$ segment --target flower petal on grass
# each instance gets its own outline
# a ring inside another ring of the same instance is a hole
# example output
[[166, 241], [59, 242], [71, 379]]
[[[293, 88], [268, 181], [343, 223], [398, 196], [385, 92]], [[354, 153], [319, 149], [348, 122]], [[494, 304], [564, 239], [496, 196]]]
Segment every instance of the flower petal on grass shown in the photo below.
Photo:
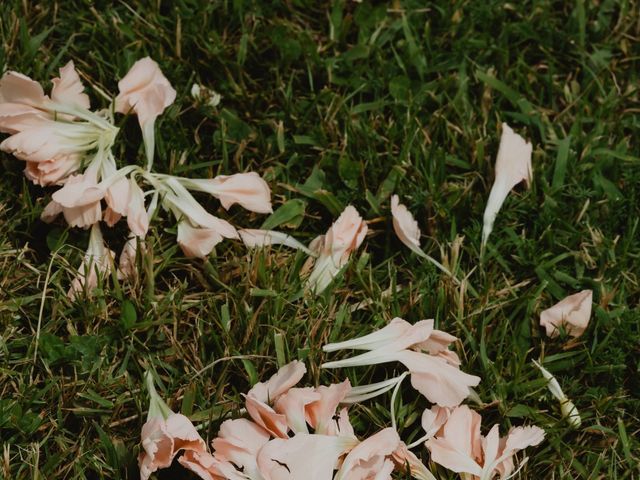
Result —
[[543, 311], [540, 316], [540, 325], [545, 327], [547, 336], [552, 337], [557, 337], [561, 328], [564, 328], [571, 337], [578, 337], [582, 335], [588, 326], [590, 320], [592, 307], [592, 298], [593, 294], [592, 290], [583, 290], [581, 292], [568, 296], [550, 308]]
[[503, 123], [501, 139], [495, 167], [495, 178], [483, 217], [482, 248], [484, 248], [491, 232], [497, 215], [509, 192], [519, 183], [524, 181], [528, 188], [532, 177], [531, 157], [532, 153], [532, 145], [517, 134], [505, 123]]

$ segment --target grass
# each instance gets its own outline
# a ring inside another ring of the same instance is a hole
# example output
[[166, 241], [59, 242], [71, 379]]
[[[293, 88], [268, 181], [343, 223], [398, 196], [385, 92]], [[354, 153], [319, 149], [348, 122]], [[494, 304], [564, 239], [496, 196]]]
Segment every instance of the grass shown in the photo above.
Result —
[[[280, 228], [306, 241], [325, 231], [344, 205], [354, 204], [370, 223], [370, 235], [341, 280], [319, 299], [302, 299], [303, 256], [284, 249], [250, 253], [238, 243], [225, 242], [205, 261], [185, 259], [175, 245], [174, 225], [161, 215], [150, 232], [150, 248], [137, 282], [99, 287], [92, 300], [71, 302], [64, 296], [88, 239], [88, 232], [42, 223], [38, 217], [52, 190], [32, 186], [23, 178], [21, 162], [3, 153], [0, 184], [0, 478], [137, 478], [136, 454], [148, 403], [142, 380], [144, 369], [153, 368], [161, 379], [159, 390], [173, 409], [189, 416], [211, 440], [221, 421], [242, 408], [242, 392], [274, 372], [279, 364], [299, 357], [308, 363], [307, 384], [337, 380], [347, 374], [355, 385], [392, 375], [394, 366], [331, 372], [319, 371], [322, 344], [368, 332], [397, 315], [412, 321], [435, 317], [438, 327], [460, 336], [464, 370], [484, 378], [477, 390], [485, 427], [536, 424], [548, 431], [544, 444], [531, 449], [520, 478], [593, 479], [640, 479], [640, 146], [640, 5], [635, 1], [436, 2], [274, 2], [181, 0], [174, 2], [5, 1], [0, 11], [0, 64], [45, 83], [71, 58], [87, 83], [115, 95], [118, 81], [138, 57], [153, 56], [179, 93], [176, 101], [158, 121], [157, 171], [203, 177], [255, 169], [271, 183], [275, 207], [286, 206]], [[503, 120], [534, 143], [532, 189], [513, 192], [500, 212], [483, 261], [479, 260], [481, 218], [493, 177], [493, 164]], [[594, 311], [588, 331], [577, 341], [547, 339], [538, 325], [539, 312], [569, 294], [585, 288], [594, 289]], [[388, 201], [397, 192], [421, 224], [424, 250], [468, 277], [478, 296], [462, 291], [400, 244], [392, 232]], [[570, 428], [530, 360], [539, 358], [555, 375], [584, 418], [580, 430]], [[389, 397], [382, 397], [351, 410], [357, 433], [364, 435], [388, 424]], [[404, 440], [417, 439], [424, 402], [408, 386], [402, 392], [398, 427]], [[115, 154], [121, 164], [144, 162], [136, 119], [127, 119]], [[216, 202], [200, 197], [210, 210], [242, 226], [260, 227], [266, 217], [233, 209], [226, 215]], [[219, 108], [194, 103], [188, 92], [195, 81], [222, 94]], [[110, 247], [118, 252], [124, 240], [124, 227], [105, 232]], [[175, 468], [158, 474], [157, 478], [191, 478]], [[92, 89], [92, 106], [108, 104]], [[456, 478], [431, 464], [440, 479]], [[372, 300], [365, 309], [350, 308], [362, 300]]]

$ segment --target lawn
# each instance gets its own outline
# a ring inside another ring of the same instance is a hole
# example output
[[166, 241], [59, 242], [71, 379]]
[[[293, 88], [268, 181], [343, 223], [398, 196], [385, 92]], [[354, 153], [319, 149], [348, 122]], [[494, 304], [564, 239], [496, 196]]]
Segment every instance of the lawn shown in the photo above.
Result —
[[[281, 247], [251, 251], [237, 241], [224, 241], [206, 260], [186, 258], [176, 244], [176, 225], [163, 211], [153, 220], [137, 280], [128, 282], [105, 279], [89, 298], [68, 299], [66, 293], [88, 242], [89, 232], [39, 220], [54, 189], [35, 186], [23, 176], [24, 162], [0, 153], [0, 406], [0, 479], [137, 479], [140, 430], [149, 409], [144, 370], [155, 371], [158, 390], [173, 410], [189, 416], [207, 442], [216, 436], [221, 421], [242, 414], [244, 392], [294, 358], [306, 361], [306, 386], [339, 381], [348, 376], [354, 386], [382, 380], [401, 371], [397, 364], [321, 371], [320, 364], [341, 355], [323, 353], [321, 345], [369, 333], [397, 316], [412, 322], [433, 318], [438, 328], [460, 337], [456, 348], [466, 372], [482, 377], [476, 399], [466, 402], [483, 415], [483, 434], [496, 422], [502, 427], [536, 424], [547, 431], [544, 442], [525, 451], [529, 459], [516, 479], [640, 479], [640, 4], [634, 0], [438, 2], [177, 1], [113, 2], [4, 0], [0, 9], [0, 64], [50, 86], [48, 82], [69, 59], [74, 61], [94, 106], [106, 107], [118, 91], [117, 83], [137, 59], [153, 57], [178, 93], [175, 101], [156, 122], [156, 172], [204, 178], [247, 171], [259, 172], [271, 187], [276, 218], [233, 207], [227, 212], [205, 194], [197, 197], [209, 211], [238, 225], [258, 229], [266, 222], [306, 243], [326, 231], [345, 206], [353, 204], [368, 223], [369, 233], [343, 273], [321, 296], [304, 295], [305, 254]], [[502, 121], [534, 144], [532, 188], [517, 187], [505, 201], [482, 259], [480, 253], [483, 211], [491, 188]], [[539, 324], [540, 312], [583, 288], [594, 290], [592, 319], [584, 336], [548, 338]], [[389, 202], [395, 192], [414, 214], [422, 230], [422, 248], [466, 280], [463, 288], [402, 245], [393, 232]], [[420, 416], [428, 403], [405, 382], [397, 405], [398, 433], [408, 441], [421, 437]], [[389, 425], [389, 393], [350, 409], [356, 433], [363, 437]], [[136, 119], [119, 116], [121, 132], [114, 152], [119, 165], [145, 163]], [[583, 416], [581, 428], [571, 427], [532, 361], [541, 359]], [[108, 246], [119, 253], [126, 237], [126, 226], [103, 229]], [[191, 97], [194, 82], [222, 95], [216, 107]], [[458, 477], [430, 461], [426, 448], [415, 449], [439, 480]], [[176, 465], [155, 478], [197, 478]]]

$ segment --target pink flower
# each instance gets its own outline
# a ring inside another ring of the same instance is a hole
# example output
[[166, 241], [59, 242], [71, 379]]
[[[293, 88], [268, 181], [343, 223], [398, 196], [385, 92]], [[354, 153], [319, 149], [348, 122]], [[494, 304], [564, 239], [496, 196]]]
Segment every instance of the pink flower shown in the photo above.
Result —
[[314, 269], [306, 282], [314, 293], [319, 294], [326, 288], [348, 262], [350, 256], [361, 244], [367, 232], [367, 225], [353, 206], [347, 206], [346, 208], [320, 241], [315, 241], [319, 253]]
[[[188, 418], [183, 415], [174, 413], [158, 395], [153, 384], [152, 376], [148, 371], [145, 376], [150, 396], [150, 404], [147, 421], [142, 428], [141, 437], [143, 450], [139, 455], [140, 476], [141, 480], [147, 480], [155, 470], [169, 467], [175, 457], [181, 450], [190, 451], [199, 455], [207, 455], [206, 445]], [[186, 466], [190, 466], [188, 461]]]
[[[145, 237], [149, 227], [149, 216], [145, 209], [144, 194], [136, 181], [133, 177], [129, 178], [122, 176], [116, 180], [106, 189], [105, 200], [108, 207], [105, 213], [105, 221], [110, 227], [116, 224], [122, 216], [126, 216], [128, 225], [131, 232], [136, 236]], [[113, 175], [117, 175], [116, 171]]]
[[431, 345], [428, 341], [433, 332], [433, 320], [424, 320], [412, 325], [401, 319], [395, 318], [386, 327], [371, 334], [344, 342], [325, 345], [322, 350], [329, 352], [347, 348], [369, 350], [368, 352], [343, 360], [323, 364], [322, 368], [340, 368], [356, 366], [372, 365], [396, 361], [406, 366], [411, 375], [411, 385], [430, 401], [444, 407], [450, 407], [458, 405], [470, 394], [470, 387], [477, 386], [481, 378], [461, 372], [455, 363], [450, 363], [450, 358], [440, 350], [441, 345], [436, 342], [435, 356], [424, 351]]
[[114, 252], [106, 248], [104, 242], [100, 229], [99, 224], [95, 223], [92, 227], [90, 235], [89, 245], [82, 262], [67, 294], [70, 299], [76, 299], [80, 292], [85, 291], [90, 295], [91, 291], [98, 286], [98, 275], [107, 275], [112, 271], [114, 259]]
[[52, 99], [45, 95], [40, 85], [24, 75], [14, 72], [8, 72], [0, 80], [0, 130], [11, 135], [0, 144], [0, 149], [28, 162], [25, 174], [35, 183], [46, 185], [64, 182], [65, 177], [81, 167], [83, 158], [88, 152], [97, 148], [109, 149], [118, 130], [102, 117], [89, 111], [89, 97], [83, 93], [84, 88], [72, 62], [68, 62], [60, 71], [60, 77], [53, 79]]
[[219, 199], [223, 207], [227, 210], [236, 203], [248, 210], [259, 213], [272, 213], [270, 193], [270, 189], [267, 183], [255, 172], [228, 175], [220, 175], [212, 179], [196, 179], [180, 178], [180, 181], [190, 190], [195, 190], [205, 192]]
[[506, 123], [502, 123], [502, 134], [495, 167], [495, 179], [489, 197], [483, 218], [482, 247], [484, 247], [492, 230], [497, 215], [509, 192], [518, 184], [524, 181], [528, 188], [532, 177], [532, 168], [531, 163], [532, 147], [531, 143], [527, 142], [519, 135], [514, 132]]
[[52, 221], [59, 213], [63, 213], [65, 219], [70, 226], [75, 227], [87, 228], [100, 220], [101, 214], [101, 200], [105, 194], [105, 189], [97, 183], [97, 172], [90, 167], [83, 175], [71, 175], [62, 188], [53, 193], [51, 202], [45, 208], [42, 214], [43, 221], [48, 222]]
[[413, 478], [419, 480], [436, 480], [432, 473], [427, 468], [408, 448], [404, 442], [401, 442], [393, 453], [391, 457], [397, 469], [402, 472], [409, 475]]
[[587, 328], [591, 316], [592, 304], [592, 290], [584, 290], [580, 292], [567, 297], [552, 307], [542, 312], [540, 316], [540, 325], [545, 327], [547, 335], [551, 337], [557, 337], [561, 327], [565, 329], [570, 336], [575, 337], [581, 336]]
[[336, 412], [340, 403], [343, 401], [351, 390], [351, 385], [348, 379], [340, 383], [327, 386], [319, 386], [314, 390], [318, 396], [314, 401], [308, 403], [305, 407], [305, 414], [309, 425], [313, 428], [315, 433], [331, 435], [352, 435], [353, 431], [349, 426], [346, 432], [341, 429], [340, 417], [336, 418]]
[[514, 468], [512, 457], [515, 453], [529, 446], [538, 445], [544, 438], [544, 431], [537, 427], [517, 427], [511, 429], [507, 437], [499, 439], [498, 424], [494, 426], [485, 438], [480, 433], [481, 416], [464, 405], [453, 410], [441, 433], [435, 437], [427, 440], [426, 445], [430, 452], [433, 461], [455, 472], [469, 474], [474, 478], [482, 480], [489, 480], [499, 473], [503, 478], [510, 474]]

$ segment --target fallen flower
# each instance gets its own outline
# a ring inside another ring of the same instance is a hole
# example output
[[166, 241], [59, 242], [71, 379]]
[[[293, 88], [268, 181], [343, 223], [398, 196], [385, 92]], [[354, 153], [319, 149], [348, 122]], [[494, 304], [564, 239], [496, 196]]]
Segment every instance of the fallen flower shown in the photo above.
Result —
[[543, 311], [540, 316], [540, 325], [545, 327], [547, 336], [552, 337], [557, 337], [561, 328], [564, 328], [569, 335], [573, 337], [578, 337], [582, 335], [587, 328], [591, 315], [593, 290], [583, 290], [581, 292], [568, 296], [550, 308]]
[[434, 356], [428, 349], [428, 340], [434, 331], [434, 320], [424, 320], [412, 325], [401, 318], [395, 318], [385, 327], [368, 335], [343, 342], [325, 345], [322, 351], [329, 352], [347, 348], [369, 350], [368, 352], [346, 359], [322, 364], [321, 368], [340, 368], [378, 364], [397, 361], [406, 366], [410, 373], [411, 385], [430, 401], [444, 407], [458, 406], [470, 394], [470, 388], [479, 384], [481, 378], [461, 372], [457, 365], [449, 363], [447, 356], [443, 356], [438, 347]]
[[427, 260], [443, 272], [456, 280], [450, 271], [439, 262], [424, 252], [420, 246], [420, 239], [421, 233], [417, 222], [409, 211], [405, 205], [399, 203], [399, 196], [394, 194], [391, 198], [391, 209], [393, 220], [393, 227], [396, 234], [403, 244], [410, 248], [414, 253]]
[[151, 373], [147, 371], [145, 378], [150, 398], [150, 404], [146, 423], [142, 427], [141, 437], [143, 450], [139, 457], [140, 476], [141, 480], [147, 480], [155, 470], [169, 467], [175, 457], [181, 450], [188, 451], [203, 455], [207, 454], [206, 444], [188, 418], [181, 414], [174, 413], [166, 404], [156, 392]]
[[270, 434], [261, 427], [247, 419], [238, 419], [226, 420], [220, 427], [218, 435], [212, 442], [214, 452], [213, 456], [217, 459], [223, 462], [228, 462], [236, 466], [239, 471], [249, 479], [261, 479], [257, 464], [257, 457], [261, 448], [269, 442], [270, 438]]
[[280, 397], [287, 393], [304, 375], [306, 371], [304, 363], [296, 360], [284, 366], [265, 383], [261, 382], [256, 383], [249, 392], [245, 395], [247, 411], [255, 423], [262, 427], [271, 434], [276, 437], [286, 438], [289, 427], [286, 414], [276, 412], [270, 404], [276, 403]]
[[531, 143], [527, 142], [519, 135], [514, 132], [506, 123], [502, 123], [502, 133], [495, 168], [495, 178], [484, 213], [482, 236], [482, 249], [484, 249], [498, 213], [508, 194], [514, 186], [523, 181], [529, 187], [532, 176], [532, 168], [531, 163], [532, 147]]
[[312, 242], [316, 244], [319, 255], [315, 262], [314, 268], [307, 281], [308, 288], [316, 294], [323, 292], [348, 261], [350, 256], [361, 244], [367, 232], [367, 225], [353, 206], [347, 206], [340, 216], [332, 225], [322, 239]]
[[556, 378], [537, 361], [533, 360], [534, 365], [540, 370], [543, 376], [548, 382], [547, 386], [552, 394], [560, 403], [561, 412], [563, 417], [567, 418], [570, 424], [575, 428], [579, 428], [581, 424], [581, 417], [576, 407], [566, 396], [562, 390]]
[[512, 428], [506, 437], [499, 438], [499, 425], [495, 424], [485, 438], [480, 432], [481, 416], [465, 405], [461, 405], [453, 410], [449, 418], [442, 428], [441, 433], [425, 442], [433, 461], [456, 473], [469, 474], [475, 479], [490, 480], [497, 474], [504, 478], [511, 474], [514, 468], [512, 457], [515, 453], [528, 447], [538, 445], [544, 438], [544, 431], [536, 426]]

